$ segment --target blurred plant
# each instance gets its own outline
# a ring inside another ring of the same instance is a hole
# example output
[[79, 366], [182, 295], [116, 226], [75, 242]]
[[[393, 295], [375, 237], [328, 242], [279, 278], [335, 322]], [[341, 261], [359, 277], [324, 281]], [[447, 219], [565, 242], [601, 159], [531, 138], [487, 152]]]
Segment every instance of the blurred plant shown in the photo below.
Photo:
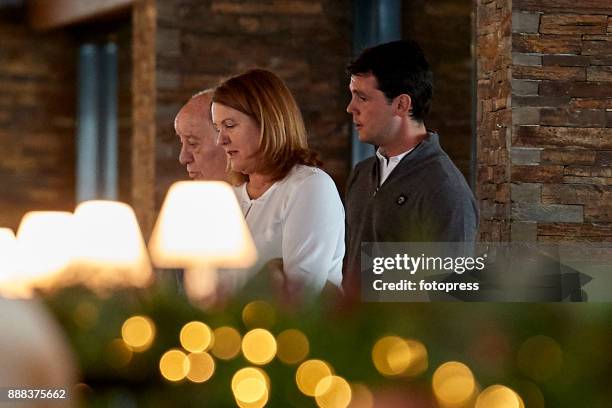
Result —
[[[241, 406], [343, 407], [351, 400], [349, 407], [483, 407], [492, 408], [606, 406], [612, 399], [607, 384], [612, 373], [611, 329], [612, 306], [605, 304], [545, 304], [391, 303], [346, 305], [330, 294], [324, 294], [317, 303], [299, 309], [276, 303], [259, 290], [247, 288], [240, 297], [221, 307], [204, 311], [191, 305], [172, 279], [166, 279], [148, 289], [127, 289], [100, 299], [84, 288], [68, 288], [47, 298], [47, 302], [64, 329], [78, 357], [83, 379], [77, 391], [83, 393], [89, 406], [192, 406], [195, 400], [202, 406], [220, 407]], [[130, 341], [125, 327], [133, 324]], [[316, 364], [329, 367], [329, 373], [321, 371]], [[246, 373], [236, 379], [236, 374], [249, 367]], [[162, 356], [172, 352], [162, 365]], [[597, 349], [597, 359], [590, 351]]]

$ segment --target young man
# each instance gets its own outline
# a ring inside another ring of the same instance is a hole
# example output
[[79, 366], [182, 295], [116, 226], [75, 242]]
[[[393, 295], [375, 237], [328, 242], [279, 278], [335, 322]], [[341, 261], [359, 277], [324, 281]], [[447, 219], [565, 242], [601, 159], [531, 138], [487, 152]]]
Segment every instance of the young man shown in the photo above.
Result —
[[216, 145], [216, 133], [212, 125], [210, 110], [213, 90], [205, 90], [194, 95], [181, 109], [176, 116], [174, 126], [181, 143], [181, 148], [179, 158], [180, 163], [185, 166], [190, 177], [195, 180], [226, 180], [227, 176], [226, 165], [226, 154], [222, 147]]
[[347, 216], [347, 256], [345, 260], [345, 278], [347, 292], [354, 293], [359, 290], [361, 242], [475, 242], [478, 222], [478, 212], [474, 197], [463, 176], [440, 146], [437, 134], [426, 129], [424, 119], [429, 110], [433, 91], [433, 75], [420, 47], [413, 41], [401, 40], [380, 45], [367, 49], [349, 66], [351, 99], [346, 111], [351, 114], [361, 142], [369, 143], [377, 147], [376, 156], [358, 163], [349, 180], [346, 200]]

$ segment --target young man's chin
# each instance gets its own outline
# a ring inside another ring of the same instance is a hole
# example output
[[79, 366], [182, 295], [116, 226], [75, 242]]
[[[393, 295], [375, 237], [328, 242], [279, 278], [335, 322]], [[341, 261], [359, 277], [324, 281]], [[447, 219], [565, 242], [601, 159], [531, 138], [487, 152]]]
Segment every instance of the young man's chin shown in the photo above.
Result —
[[372, 144], [372, 142], [368, 136], [369, 135], [367, 135], [363, 133], [358, 133], [358, 140], [363, 143], [367, 143]]

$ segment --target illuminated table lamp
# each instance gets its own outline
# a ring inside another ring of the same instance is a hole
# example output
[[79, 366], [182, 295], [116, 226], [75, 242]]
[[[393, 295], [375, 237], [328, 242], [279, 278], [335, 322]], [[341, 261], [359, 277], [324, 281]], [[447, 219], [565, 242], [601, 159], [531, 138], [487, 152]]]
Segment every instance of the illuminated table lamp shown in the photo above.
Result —
[[52, 314], [47, 309], [44, 304], [34, 299], [0, 299], [0, 350], [2, 350], [2, 364], [0, 364], [0, 383], [3, 387], [12, 386], [16, 388], [45, 390], [62, 388], [67, 390], [66, 399], [44, 400], [42, 398], [34, 399], [9, 400], [5, 390], [1, 406], [27, 408], [50, 406], [56, 408], [66, 408], [80, 405], [73, 390], [80, 377], [77, 368], [76, 360], [65, 335]]
[[18, 264], [19, 258], [16, 251], [18, 251], [16, 238], [12, 230], [8, 228], [0, 228], [0, 296], [3, 296], [11, 298], [24, 296], [16, 285], [16, 281], [18, 280]]
[[61, 211], [33, 211], [24, 214], [17, 232], [17, 241], [19, 261], [19, 269], [14, 288], [25, 294], [31, 294], [33, 288], [48, 289], [55, 287], [62, 274], [67, 270], [73, 258], [74, 240], [74, 234], [73, 213]]
[[217, 268], [247, 268], [253, 265], [257, 259], [256, 248], [232, 189], [227, 183], [215, 181], [185, 181], [174, 183], [169, 190], [153, 231], [149, 246], [153, 264], [160, 268], [185, 268], [185, 289], [191, 300], [200, 300], [212, 296], [217, 286]]
[[119, 287], [144, 287], [152, 281], [152, 268], [147, 253], [145, 244], [133, 209], [127, 204], [115, 201], [93, 200], [83, 202], [76, 207], [74, 215], [76, 236], [74, 260], [70, 272], [70, 279], [86, 286], [95, 291]]
[[[37, 253], [21, 253], [21, 248], [12, 230], [8, 228], [0, 228], [0, 311], [0, 350], [2, 350], [2, 364], [0, 364], [0, 385], [18, 385], [21, 389], [63, 388], [72, 389], [78, 378], [75, 362], [70, 347], [55, 320], [41, 303], [31, 299], [13, 299], [32, 297], [33, 276], [25, 277], [21, 264], [22, 256], [37, 257]], [[44, 239], [50, 236], [45, 232], [56, 224], [63, 224], [62, 219], [70, 220], [70, 213], [50, 214], [30, 213], [22, 222], [20, 229], [21, 242], [27, 245], [42, 243]], [[42, 273], [37, 278], [45, 277], [45, 272], [40, 266], [28, 261], [31, 272]], [[61, 254], [56, 254], [48, 259], [54, 259], [56, 268], [60, 262]], [[72, 406], [72, 403], [63, 403], [55, 401], [58, 407]], [[36, 231], [43, 232], [38, 243], [34, 235]], [[26, 407], [43, 404], [24, 402], [21, 406]], [[15, 405], [6, 403], [1, 406]]]

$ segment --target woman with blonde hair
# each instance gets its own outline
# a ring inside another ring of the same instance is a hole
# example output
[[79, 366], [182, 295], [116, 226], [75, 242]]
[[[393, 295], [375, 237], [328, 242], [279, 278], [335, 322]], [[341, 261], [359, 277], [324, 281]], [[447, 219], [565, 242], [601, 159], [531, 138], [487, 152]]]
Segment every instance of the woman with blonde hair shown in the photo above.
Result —
[[212, 100], [212, 120], [218, 135], [218, 143], [226, 152], [231, 179], [234, 183], [238, 199], [254, 239], [259, 255], [258, 269], [271, 260], [282, 258], [282, 287], [288, 294], [319, 293], [328, 281], [340, 289], [342, 278], [342, 262], [344, 254], [344, 210], [335, 185], [330, 177], [317, 167], [321, 165], [314, 152], [308, 148], [306, 131], [300, 111], [295, 100], [283, 81], [270, 71], [254, 69], [228, 79], [216, 88]]

